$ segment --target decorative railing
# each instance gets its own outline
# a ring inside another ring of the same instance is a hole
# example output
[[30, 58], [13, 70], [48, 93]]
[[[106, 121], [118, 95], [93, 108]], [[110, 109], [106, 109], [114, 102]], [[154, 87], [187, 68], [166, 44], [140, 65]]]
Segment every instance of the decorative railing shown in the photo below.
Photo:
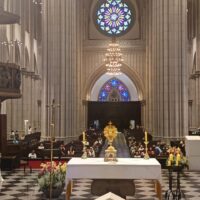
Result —
[[18, 65], [11, 63], [0, 63], [0, 96], [1, 100], [9, 99], [10, 98], [17, 98], [21, 97], [20, 91], [21, 79], [21, 73], [20, 68]]

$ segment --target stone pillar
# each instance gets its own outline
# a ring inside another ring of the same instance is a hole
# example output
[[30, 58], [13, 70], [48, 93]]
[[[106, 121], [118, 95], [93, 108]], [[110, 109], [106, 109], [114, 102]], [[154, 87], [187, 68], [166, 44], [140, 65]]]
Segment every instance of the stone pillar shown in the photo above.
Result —
[[192, 116], [193, 114], [192, 123], [192, 127], [194, 128], [198, 128], [200, 125], [200, 84], [199, 77], [200, 79], [200, 4], [199, 0], [195, 0], [193, 1], [192, 1], [194, 8], [195, 6], [195, 11], [194, 16], [197, 18], [194, 18], [195, 24], [195, 39], [193, 43], [194, 44], [196, 44], [193, 47], [194, 51], [196, 51], [196, 61], [195, 59], [194, 61], [195, 57], [192, 57], [193, 61], [192, 62], [193, 66], [194, 64], [191, 79], [192, 86], [190, 89], [192, 95], [193, 93], [192, 100], [193, 98], [192, 111]]
[[54, 98], [56, 104], [60, 104], [60, 108], [55, 111], [56, 115], [55, 122], [55, 133], [57, 137], [66, 137], [70, 140], [80, 134], [84, 124], [82, 116], [83, 114], [83, 109], [81, 96], [83, 84], [82, 83], [82, 43], [83, 11], [82, 6], [83, 2], [80, 0], [54, 0], [50, 1], [44, 1], [43, 46], [43, 67], [44, 65], [43, 74], [43, 101], [42, 108], [43, 112], [42, 117], [42, 129], [44, 133], [49, 133], [49, 122], [51, 117], [45, 106], [50, 104]]
[[148, 71], [147, 75], [146, 86], [147, 100], [146, 98], [147, 108], [147, 118], [145, 126], [150, 130], [154, 136], [171, 138], [174, 137], [181, 137], [188, 134], [188, 94], [187, 87], [188, 83], [187, 60], [187, 9], [187, 0], [155, 0], [147, 2], [148, 15], [147, 28], [147, 49], [146, 53], [147, 63], [146, 67]]
[[197, 10], [197, 15], [196, 13], [197, 18], [196, 20], [197, 30], [196, 28], [197, 32], [196, 30], [197, 46], [197, 55], [196, 53], [197, 59], [197, 64], [196, 62], [197, 66], [196, 64], [197, 71], [200, 71], [200, 1], [198, 0], [196, 0]]
[[197, 113], [197, 122], [196, 127], [199, 128], [200, 126], [200, 1], [198, 0], [197, 1], [197, 24], [196, 22], [197, 26], [197, 34], [195, 35], [197, 35], [196, 39], [197, 37], [197, 42], [196, 61], [197, 78], [196, 80], [197, 88], [196, 95], [197, 93], [198, 98], [196, 103], [197, 103], [196, 109]]

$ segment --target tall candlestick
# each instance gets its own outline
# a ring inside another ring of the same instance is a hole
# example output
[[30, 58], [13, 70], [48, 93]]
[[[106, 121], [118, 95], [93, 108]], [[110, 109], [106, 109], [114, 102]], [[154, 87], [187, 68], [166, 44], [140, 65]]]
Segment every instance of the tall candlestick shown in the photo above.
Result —
[[86, 149], [88, 148], [86, 148], [87, 140], [86, 142], [85, 132], [83, 132], [83, 137], [82, 141], [83, 145], [83, 153], [81, 158], [83, 159], [87, 159], [87, 153]]
[[149, 159], [148, 151], [148, 147], [147, 144], [148, 146], [148, 141], [146, 141], [144, 142], [145, 146], [145, 152], [146, 152], [144, 156], [144, 159]]
[[147, 136], [147, 132], [145, 130], [145, 142], [149, 141], [146, 139], [148, 139]]
[[85, 132], [83, 132], [83, 141], [85, 141]]

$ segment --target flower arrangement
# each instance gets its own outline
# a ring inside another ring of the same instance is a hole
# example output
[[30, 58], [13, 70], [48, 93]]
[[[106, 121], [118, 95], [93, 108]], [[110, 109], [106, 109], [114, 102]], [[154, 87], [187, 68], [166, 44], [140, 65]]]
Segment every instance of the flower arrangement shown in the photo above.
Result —
[[42, 168], [38, 176], [38, 183], [40, 187], [40, 190], [48, 190], [50, 187], [50, 183], [52, 179], [52, 188], [63, 188], [65, 184], [66, 168], [66, 163], [62, 164], [62, 163], [55, 164], [57, 163], [53, 161], [51, 164], [51, 162], [43, 163], [41, 165]]
[[188, 162], [186, 158], [181, 151], [179, 147], [178, 148], [174, 147], [170, 147], [172, 148], [168, 148], [170, 149], [168, 150], [169, 156], [167, 160], [167, 166], [186, 166], [186, 167], [188, 166]]

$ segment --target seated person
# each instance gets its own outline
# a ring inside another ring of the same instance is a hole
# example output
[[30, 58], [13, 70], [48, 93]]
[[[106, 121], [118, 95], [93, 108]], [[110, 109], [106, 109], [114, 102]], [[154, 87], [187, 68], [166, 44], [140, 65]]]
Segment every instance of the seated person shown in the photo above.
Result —
[[17, 130], [15, 132], [15, 140], [17, 140], [18, 142], [19, 138], [19, 134]]
[[11, 138], [11, 140], [15, 140], [15, 134], [14, 130], [11, 130], [10, 140]]
[[145, 150], [143, 145], [141, 144], [139, 148], [138, 149], [139, 152], [143, 152]]
[[65, 147], [64, 144], [61, 144], [59, 148], [59, 158], [61, 158], [61, 157], [66, 155], [65, 151]]
[[38, 157], [42, 158], [43, 160], [44, 158], [44, 151], [45, 147], [44, 147], [43, 143], [40, 143], [39, 147], [38, 145]]
[[139, 152], [137, 151], [136, 150], [134, 157], [135, 158], [141, 158], [141, 156]]
[[40, 145], [38, 147], [39, 150], [43, 150], [44, 148], [44, 147], [43, 143], [40, 143]]
[[28, 128], [28, 134], [31, 134], [32, 132], [32, 127], [30, 125]]
[[135, 127], [135, 121], [134, 120], [130, 120], [129, 125], [129, 129], [133, 130]]
[[15, 133], [14, 131], [14, 135], [12, 136], [14, 136], [13, 141], [14, 144], [18, 144], [19, 142], [19, 135], [17, 129]]
[[33, 151], [30, 153], [29, 152], [28, 158], [32, 159], [36, 159], [37, 157], [36, 152], [35, 154], [35, 150], [31, 150]]
[[162, 151], [159, 145], [156, 145], [155, 148], [154, 152], [155, 150], [155, 156], [160, 156], [162, 153]]
[[90, 147], [88, 151], [88, 157], [95, 157], [95, 152], [93, 148], [94, 147]]
[[74, 148], [72, 147], [74, 146], [70, 146], [69, 150], [67, 151], [67, 155], [70, 156], [74, 156], [75, 152]]
[[22, 134], [20, 139], [23, 140], [24, 140], [25, 136], [26, 135]]
[[150, 157], [154, 157], [155, 155], [155, 153], [152, 147], [149, 147], [148, 152], [148, 153]]

